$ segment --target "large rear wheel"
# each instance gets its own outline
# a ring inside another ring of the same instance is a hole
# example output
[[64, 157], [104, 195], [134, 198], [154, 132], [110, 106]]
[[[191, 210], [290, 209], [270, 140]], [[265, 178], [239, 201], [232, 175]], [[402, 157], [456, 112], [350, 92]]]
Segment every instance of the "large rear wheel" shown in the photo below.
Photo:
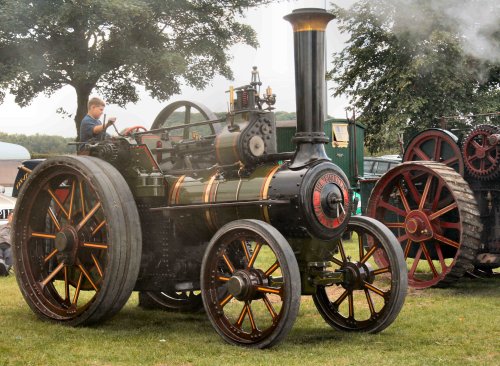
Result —
[[111, 165], [91, 157], [62, 156], [46, 160], [31, 173], [20, 194], [16, 205], [13, 232], [13, 248], [17, 281], [25, 299], [34, 312], [43, 319], [54, 321], [70, 325], [81, 325], [95, 323], [109, 318], [121, 309], [131, 294], [139, 271], [141, 252], [141, 234], [139, 216], [131, 191], [121, 174]]

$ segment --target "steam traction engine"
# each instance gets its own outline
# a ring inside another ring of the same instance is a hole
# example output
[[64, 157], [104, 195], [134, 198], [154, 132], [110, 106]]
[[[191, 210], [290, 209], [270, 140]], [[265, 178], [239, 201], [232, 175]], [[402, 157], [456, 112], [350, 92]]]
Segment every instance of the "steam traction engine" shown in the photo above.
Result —
[[[42, 318], [70, 325], [98, 323], [118, 312], [134, 290], [139, 291], [141, 305], [193, 311], [203, 305], [215, 329], [227, 342], [250, 347], [269, 347], [280, 341], [291, 328], [297, 315], [301, 295], [312, 295], [317, 309], [331, 326], [346, 331], [378, 332], [392, 323], [401, 309], [406, 294], [407, 274], [402, 251], [391, 231], [372, 218], [351, 217], [352, 204], [349, 183], [344, 173], [326, 157], [323, 144], [329, 140], [323, 132], [324, 50], [324, 29], [333, 16], [319, 9], [300, 9], [287, 16], [294, 29], [298, 125], [295, 141], [297, 146], [295, 153], [276, 154], [276, 129], [272, 109], [275, 99], [270, 90], [262, 97], [258, 92], [259, 83], [255, 73], [251, 84], [230, 91], [232, 111], [223, 119], [218, 119], [202, 105], [190, 102], [179, 102], [164, 108], [148, 132], [137, 126], [115, 138], [86, 143], [78, 156], [62, 156], [46, 160], [30, 172], [18, 198], [15, 215], [13, 243], [18, 283], [28, 304]], [[186, 108], [185, 124], [165, 127], [164, 121], [180, 105]], [[193, 123], [189, 118], [192, 107], [200, 112], [206, 120]], [[350, 233], [353, 241], [341, 241]], [[383, 260], [374, 262], [374, 253]]]
[[489, 274], [500, 265], [500, 127], [492, 125], [481, 125], [472, 129], [461, 141], [449, 131], [441, 129], [428, 129], [414, 136], [408, 144], [403, 157], [404, 163], [390, 170], [377, 183], [372, 192], [366, 214], [383, 222], [395, 233], [403, 249], [409, 272], [409, 285], [418, 288], [448, 285], [469, 272]]

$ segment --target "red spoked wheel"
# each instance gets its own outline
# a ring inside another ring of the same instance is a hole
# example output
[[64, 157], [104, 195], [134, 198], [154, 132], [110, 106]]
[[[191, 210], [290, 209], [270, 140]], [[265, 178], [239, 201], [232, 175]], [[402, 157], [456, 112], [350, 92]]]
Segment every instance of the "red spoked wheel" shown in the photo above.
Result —
[[136, 125], [136, 126], [129, 127], [124, 130], [121, 134], [125, 136], [128, 136], [134, 133], [141, 132], [141, 131], [146, 132], [148, 131], [146, 127], [140, 125]]
[[481, 125], [474, 129], [466, 138], [463, 145], [463, 154], [466, 168], [469, 175], [480, 180], [492, 180], [500, 176], [500, 128], [490, 125]]
[[210, 320], [215, 329], [227, 342], [237, 345], [255, 348], [264, 348], [273, 346], [282, 340], [292, 327], [298, 313], [300, 298], [300, 276], [297, 262], [290, 246], [283, 236], [269, 224], [256, 220], [236, 220], [225, 225], [216, 233], [210, 242], [203, 259], [201, 275], [201, 287], [204, 306]]
[[[336, 329], [347, 331], [377, 333], [389, 326], [396, 318], [402, 308], [407, 292], [407, 270], [402, 251], [395, 237], [387, 227], [372, 218], [360, 216], [352, 216], [345, 232], [353, 239], [338, 241], [338, 253], [329, 259], [341, 271], [345, 274], [345, 279], [341, 284], [329, 286], [319, 286], [313, 300], [318, 310], [327, 323]], [[385, 261], [375, 262], [373, 257], [375, 253]]]
[[48, 159], [35, 168], [24, 185], [17, 201], [14, 222], [13, 249], [17, 281], [25, 299], [35, 313], [42, 318], [70, 325], [81, 325], [95, 323], [110, 317], [120, 310], [131, 294], [139, 271], [141, 252], [141, 233], [138, 213], [131, 191], [120, 173], [112, 165], [91, 157], [77, 156], [65, 156]]
[[[472, 271], [476, 252], [479, 248], [481, 227], [479, 210], [473, 194], [465, 180], [451, 168], [435, 162], [407, 162], [389, 171], [376, 184], [368, 201], [367, 215], [377, 219], [390, 228], [397, 237], [403, 249], [408, 268], [409, 285], [416, 288], [424, 288], [432, 286], [445, 286], [457, 280], [467, 271]], [[385, 258], [375, 255], [375, 259], [383, 264]]]
[[438, 129], [428, 129], [413, 137], [406, 147], [403, 157], [403, 162], [412, 161], [433, 161], [442, 163], [458, 172], [462, 177], [464, 174], [464, 164], [458, 142], [458, 138], [452, 133], [446, 130]]

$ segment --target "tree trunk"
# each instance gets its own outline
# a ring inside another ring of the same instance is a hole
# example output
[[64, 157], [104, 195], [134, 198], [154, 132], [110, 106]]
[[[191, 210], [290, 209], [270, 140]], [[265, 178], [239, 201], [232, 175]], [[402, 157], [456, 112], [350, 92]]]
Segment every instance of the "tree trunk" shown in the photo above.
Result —
[[76, 127], [77, 133], [77, 141], [80, 141], [80, 128], [81, 122], [84, 117], [87, 113], [89, 97], [92, 90], [94, 86], [85, 85], [83, 86], [79, 86], [75, 87], [77, 95], [77, 111], [74, 119]]

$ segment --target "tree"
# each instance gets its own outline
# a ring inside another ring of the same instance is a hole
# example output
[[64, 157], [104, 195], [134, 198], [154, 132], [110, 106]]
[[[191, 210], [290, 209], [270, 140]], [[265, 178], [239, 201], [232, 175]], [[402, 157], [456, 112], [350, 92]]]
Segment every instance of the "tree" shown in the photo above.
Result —
[[179, 92], [182, 84], [202, 89], [217, 74], [232, 79], [228, 47], [241, 42], [256, 47], [257, 43], [255, 33], [251, 27], [236, 21], [247, 8], [268, 2], [263, 0], [231, 0], [227, 1], [187, 0], [47, 0], [40, 1], [22, 0], [0, 0], [0, 104], [7, 90], [15, 96], [15, 101], [21, 106], [26, 106], [40, 93], [50, 95], [65, 85], [70, 85], [75, 89], [77, 97], [77, 108], [75, 119], [78, 136], [80, 123], [86, 112], [89, 95], [93, 92], [99, 93], [108, 101], [122, 106], [129, 102], [138, 102], [137, 85], [143, 85], [153, 98], [164, 100]]
[[[334, 54], [333, 66], [328, 75], [337, 85], [333, 95], [347, 94], [353, 107], [360, 115], [359, 120], [367, 125], [367, 145], [372, 153], [396, 142], [397, 132], [407, 127], [417, 129], [440, 126], [440, 116], [459, 115], [500, 110], [500, 58], [498, 48], [500, 44], [500, 10], [496, 1], [404, 0], [359, 0], [349, 9], [336, 8], [335, 12], [340, 22], [340, 31], [350, 35], [347, 45], [341, 52]], [[467, 20], [473, 21], [476, 28], [472, 33]], [[470, 43], [483, 41], [482, 46]], [[466, 17], [467, 10], [475, 16]], [[482, 20], [481, 15], [490, 18]]]

